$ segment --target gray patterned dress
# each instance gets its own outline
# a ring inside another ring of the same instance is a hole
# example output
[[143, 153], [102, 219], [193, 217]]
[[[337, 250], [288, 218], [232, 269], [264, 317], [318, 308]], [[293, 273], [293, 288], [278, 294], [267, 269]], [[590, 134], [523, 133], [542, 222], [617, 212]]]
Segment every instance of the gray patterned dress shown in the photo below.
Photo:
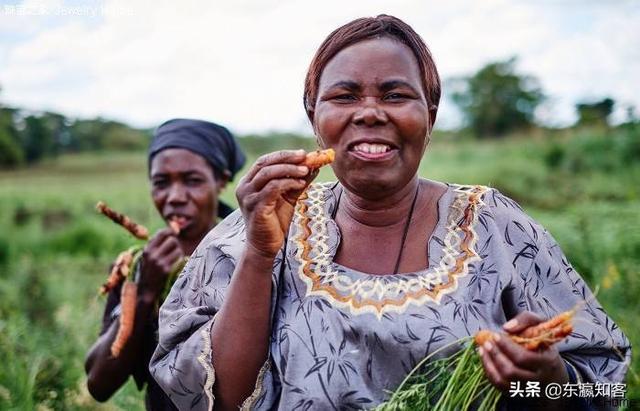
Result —
[[[628, 339], [602, 309], [548, 232], [524, 213], [514, 201], [487, 187], [450, 185], [438, 203], [439, 221], [428, 243], [429, 267], [419, 272], [384, 276], [359, 272], [332, 262], [341, 236], [331, 216], [336, 203], [332, 183], [313, 184], [297, 204], [283, 259], [281, 251], [273, 266], [272, 323], [269, 356], [259, 373], [253, 394], [243, 404], [244, 409], [317, 410], [369, 409], [385, 400], [417, 362], [435, 350], [484, 328], [499, 329], [506, 321], [525, 309], [547, 318], [585, 301], [576, 315], [575, 330], [567, 340], [558, 344], [562, 357], [578, 379], [594, 382], [622, 382], [631, 358]], [[212, 410], [214, 402], [212, 390], [216, 375], [211, 360], [210, 330], [246, 241], [241, 213], [235, 212], [214, 228], [197, 249], [161, 309], [159, 345], [149, 365], [153, 376], [181, 410]]]

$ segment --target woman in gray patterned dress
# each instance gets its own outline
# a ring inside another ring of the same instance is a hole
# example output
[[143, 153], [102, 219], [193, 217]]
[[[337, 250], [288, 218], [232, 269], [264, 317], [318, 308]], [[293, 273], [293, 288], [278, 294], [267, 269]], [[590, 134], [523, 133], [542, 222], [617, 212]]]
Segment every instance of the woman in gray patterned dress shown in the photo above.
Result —
[[[579, 275], [574, 271], [549, 233], [522, 211], [518, 205], [495, 190], [481, 186], [462, 186], [421, 179], [416, 174], [434, 123], [440, 95], [440, 82], [432, 57], [420, 37], [401, 20], [388, 16], [356, 20], [334, 31], [321, 46], [311, 64], [305, 86], [305, 106], [320, 146], [336, 150], [333, 167], [339, 183], [309, 184], [315, 175], [302, 165], [304, 151], [281, 151], [260, 157], [240, 183], [236, 192], [241, 208], [212, 230], [195, 252], [161, 309], [159, 345], [149, 366], [154, 377], [180, 409], [213, 409], [228, 409], [333, 410], [371, 408], [385, 400], [420, 359], [449, 343], [485, 328], [515, 332], [557, 313], [579, 306], [573, 335], [555, 347], [531, 353], [504, 338], [483, 348], [481, 355], [487, 378], [502, 390], [515, 380], [534, 380], [542, 383], [578, 381], [618, 382], [623, 379], [630, 359], [629, 342], [596, 301]], [[549, 409], [580, 406], [563, 401], [537, 403]]]

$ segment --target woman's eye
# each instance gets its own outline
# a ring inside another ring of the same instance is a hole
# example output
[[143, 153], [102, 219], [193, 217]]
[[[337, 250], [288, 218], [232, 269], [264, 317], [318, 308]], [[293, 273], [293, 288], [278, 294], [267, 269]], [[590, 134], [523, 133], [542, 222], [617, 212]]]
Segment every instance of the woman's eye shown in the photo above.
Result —
[[190, 186], [195, 186], [199, 185], [203, 183], [203, 180], [198, 178], [190, 178], [186, 180], [186, 184]]
[[407, 96], [401, 93], [389, 93], [384, 96], [384, 100], [392, 100], [390, 101], [398, 100], [402, 100], [408, 98]]
[[159, 189], [166, 188], [168, 184], [169, 183], [165, 180], [153, 180], [152, 183], [153, 188]]
[[356, 100], [356, 96], [352, 94], [341, 94], [334, 96], [332, 99], [334, 100], [343, 102], [354, 101]]

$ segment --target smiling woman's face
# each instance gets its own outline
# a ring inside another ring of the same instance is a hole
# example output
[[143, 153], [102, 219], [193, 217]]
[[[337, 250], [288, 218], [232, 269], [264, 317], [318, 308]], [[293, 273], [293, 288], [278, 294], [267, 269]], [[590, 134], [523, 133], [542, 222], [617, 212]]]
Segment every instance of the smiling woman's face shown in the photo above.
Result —
[[177, 148], [171, 148], [161, 151], [153, 157], [150, 173], [151, 185], [151, 196], [158, 211], [165, 221], [175, 219], [181, 227], [180, 236], [189, 239], [199, 240], [213, 227], [217, 210], [218, 196], [225, 183], [214, 179], [213, 171], [211, 167], [203, 157], [185, 149]]
[[383, 37], [357, 43], [342, 50], [331, 59], [320, 76], [318, 96], [313, 114], [313, 127], [323, 147], [331, 147], [337, 152], [333, 166], [336, 176], [347, 189], [364, 197], [377, 198], [394, 192], [405, 186], [415, 175], [427, 144], [432, 124], [416, 58], [409, 47], [391, 38]]

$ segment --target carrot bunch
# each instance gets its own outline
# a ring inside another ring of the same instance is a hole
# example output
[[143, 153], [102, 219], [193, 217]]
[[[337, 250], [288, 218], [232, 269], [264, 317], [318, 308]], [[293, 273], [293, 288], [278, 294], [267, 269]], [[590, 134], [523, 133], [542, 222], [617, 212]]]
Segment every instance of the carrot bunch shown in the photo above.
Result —
[[[136, 278], [133, 278], [142, 255], [143, 246], [139, 244], [119, 254], [113, 265], [107, 281], [101, 286], [99, 291], [103, 296], [121, 284], [121, 313], [119, 319], [119, 328], [115, 339], [111, 346], [111, 353], [113, 357], [118, 357], [133, 332], [137, 300], [137, 287]], [[131, 218], [108, 207], [104, 202], [100, 201], [95, 207], [98, 211], [125, 229], [136, 238], [144, 240], [149, 239], [149, 232], [147, 228], [134, 222]], [[165, 298], [177, 276], [187, 261], [183, 259], [177, 262], [165, 285], [165, 288], [161, 296], [161, 301]], [[173, 220], [168, 223], [176, 235], [180, 233], [180, 225], [177, 221]]]
[[100, 288], [100, 294], [106, 294], [116, 287], [126, 279], [129, 274], [130, 270], [136, 250], [134, 249], [128, 249], [128, 250], [121, 252], [118, 256], [111, 269], [110, 274], [107, 280]]
[[[486, 378], [480, 357], [475, 348], [482, 345], [487, 341], [495, 340], [498, 333], [490, 330], [481, 330], [472, 337], [463, 338], [437, 350], [418, 363], [396, 390], [391, 395], [389, 400], [374, 409], [378, 411], [433, 410], [443, 411], [476, 409], [482, 411], [491, 411], [496, 409], [501, 393]], [[572, 321], [576, 311], [572, 309], [561, 313], [546, 321], [530, 327], [517, 334], [507, 336], [515, 342], [529, 350], [545, 349], [567, 337], [572, 331]], [[456, 344], [464, 347], [452, 356], [438, 359], [433, 357]]]

